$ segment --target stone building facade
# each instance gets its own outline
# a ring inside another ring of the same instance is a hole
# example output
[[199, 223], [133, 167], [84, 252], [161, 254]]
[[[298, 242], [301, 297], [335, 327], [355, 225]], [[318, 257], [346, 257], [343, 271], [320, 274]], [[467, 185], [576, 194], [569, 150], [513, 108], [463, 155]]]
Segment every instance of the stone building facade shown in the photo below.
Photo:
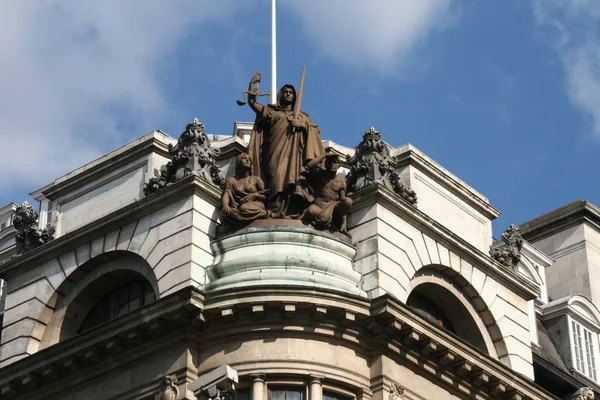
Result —
[[[201, 375], [227, 364], [239, 372], [238, 398], [258, 400], [518, 399], [555, 399], [594, 395], [600, 319], [596, 297], [596, 206], [578, 204], [521, 225], [522, 242], [492, 242], [492, 222], [500, 212], [483, 196], [413, 146], [387, 148], [400, 181], [419, 195], [415, 206], [380, 181], [352, 193], [353, 205], [348, 221], [351, 241], [301, 225], [277, 226], [256, 223], [234, 233], [218, 233], [221, 189], [194, 173], [145, 196], [144, 185], [168, 162], [175, 139], [156, 130], [48, 184], [31, 195], [40, 202], [39, 228], [52, 225], [54, 238], [0, 264], [0, 277], [8, 282], [0, 349], [0, 399], [195, 399], [188, 386]], [[224, 176], [232, 175], [235, 157], [246, 149], [249, 124], [238, 123], [231, 137], [211, 142], [219, 151], [218, 164]], [[356, 151], [325, 140], [325, 148], [349, 158]], [[490, 254], [490, 247], [511, 256], [512, 265]], [[592, 387], [592, 392], [574, 393], [582, 387]]]

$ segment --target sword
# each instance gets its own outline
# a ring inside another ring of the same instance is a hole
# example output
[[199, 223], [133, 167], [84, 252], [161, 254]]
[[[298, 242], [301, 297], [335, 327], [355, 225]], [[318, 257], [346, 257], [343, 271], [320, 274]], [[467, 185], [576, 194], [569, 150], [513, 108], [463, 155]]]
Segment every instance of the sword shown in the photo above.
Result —
[[300, 113], [302, 97], [304, 82], [306, 70], [306, 66], [303, 66], [303, 67], [300, 80], [299, 87], [294, 108], [294, 120], [298, 119]]

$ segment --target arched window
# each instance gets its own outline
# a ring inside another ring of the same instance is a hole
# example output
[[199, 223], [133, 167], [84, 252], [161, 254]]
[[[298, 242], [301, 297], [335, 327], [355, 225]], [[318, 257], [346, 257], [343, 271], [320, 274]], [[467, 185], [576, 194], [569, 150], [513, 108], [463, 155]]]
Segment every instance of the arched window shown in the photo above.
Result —
[[435, 303], [425, 296], [415, 291], [408, 299], [407, 304], [410, 307], [418, 314], [431, 323], [447, 330], [456, 335], [458, 335], [451, 321]]
[[443, 287], [433, 283], [426, 283], [416, 286], [407, 299], [406, 304], [426, 320], [435, 325], [444, 329], [467, 342], [481, 351], [488, 354], [488, 350], [483, 337], [473, 317], [461, 302], [449, 291]]
[[131, 312], [152, 302], [155, 300], [155, 295], [151, 285], [148, 281], [136, 280], [124, 284], [111, 292], [100, 300], [87, 315], [80, 327], [78, 333], [83, 332]]

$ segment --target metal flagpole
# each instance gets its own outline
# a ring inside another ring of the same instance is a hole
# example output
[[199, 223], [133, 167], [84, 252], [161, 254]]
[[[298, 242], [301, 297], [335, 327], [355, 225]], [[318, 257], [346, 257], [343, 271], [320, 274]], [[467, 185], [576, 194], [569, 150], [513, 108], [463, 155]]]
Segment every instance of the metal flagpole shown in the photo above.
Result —
[[272, 30], [272, 74], [271, 103], [276, 105], [277, 101], [277, 80], [276, 57], [276, 0], [272, 0], [272, 22], [271, 26]]

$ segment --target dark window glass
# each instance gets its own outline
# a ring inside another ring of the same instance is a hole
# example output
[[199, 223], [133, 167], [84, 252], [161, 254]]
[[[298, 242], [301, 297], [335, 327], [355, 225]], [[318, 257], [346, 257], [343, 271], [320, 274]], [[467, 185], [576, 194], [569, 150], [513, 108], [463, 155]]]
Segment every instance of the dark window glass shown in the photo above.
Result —
[[346, 396], [342, 395], [338, 393], [329, 391], [324, 391], [323, 394], [323, 400], [350, 400], [353, 398]]
[[249, 391], [248, 387], [243, 389], [238, 389], [236, 390], [237, 396], [237, 400], [250, 400]]
[[271, 387], [270, 390], [270, 400], [303, 400], [304, 387]]
[[136, 281], [125, 284], [111, 292], [98, 302], [86, 317], [78, 332], [82, 332], [124, 315], [148, 304], [155, 300], [155, 294], [149, 282], [145, 281]]
[[430, 299], [417, 292], [412, 292], [408, 299], [407, 305], [413, 309], [418, 314], [433, 324], [446, 329], [456, 335], [456, 330], [446, 315], [441, 311], [437, 305], [433, 303]]

